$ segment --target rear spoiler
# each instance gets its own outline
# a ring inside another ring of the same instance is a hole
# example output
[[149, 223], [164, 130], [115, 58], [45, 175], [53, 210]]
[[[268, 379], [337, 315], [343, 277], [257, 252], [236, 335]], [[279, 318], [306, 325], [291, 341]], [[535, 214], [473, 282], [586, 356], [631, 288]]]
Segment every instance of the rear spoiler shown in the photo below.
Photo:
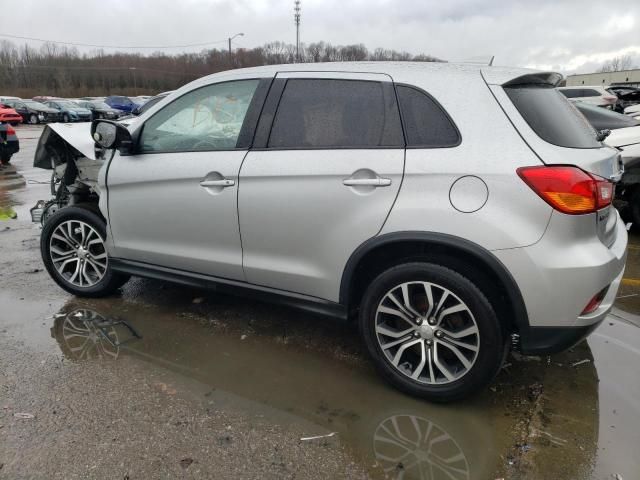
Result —
[[552, 87], [556, 87], [563, 78], [561, 74], [554, 72], [537, 72], [523, 75], [510, 80], [502, 85], [504, 87], [512, 87], [510, 88], [534, 85], [544, 85]]

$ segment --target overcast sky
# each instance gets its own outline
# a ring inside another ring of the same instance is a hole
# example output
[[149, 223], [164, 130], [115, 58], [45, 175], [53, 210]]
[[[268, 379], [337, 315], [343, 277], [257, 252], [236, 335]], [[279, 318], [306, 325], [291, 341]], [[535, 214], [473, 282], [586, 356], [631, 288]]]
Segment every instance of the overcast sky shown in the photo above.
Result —
[[[610, 5], [601, 0], [329, 0], [302, 0], [301, 41], [308, 43], [323, 40], [337, 45], [363, 43], [370, 49], [380, 47], [429, 54], [451, 61], [484, 55], [496, 55], [495, 64], [551, 69], [567, 73], [592, 71], [610, 58], [625, 54], [633, 55], [636, 66], [640, 66], [640, 0], [617, 0]], [[27, 36], [61, 41], [107, 45], [172, 45], [223, 41], [210, 47], [226, 48], [226, 38], [239, 32], [245, 32], [233, 43], [237, 47], [255, 47], [270, 41], [296, 42], [293, 20], [293, 0], [34, 0], [3, 1], [3, 26], [0, 33]]]

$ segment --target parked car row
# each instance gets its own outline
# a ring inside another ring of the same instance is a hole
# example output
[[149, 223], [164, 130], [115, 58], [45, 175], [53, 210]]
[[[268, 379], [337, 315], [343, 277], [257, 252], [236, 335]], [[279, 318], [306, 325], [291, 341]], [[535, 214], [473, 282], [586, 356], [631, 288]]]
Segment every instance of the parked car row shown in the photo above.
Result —
[[171, 92], [165, 92], [155, 97], [148, 96], [130, 97], [116, 95], [104, 97], [86, 97], [69, 99], [47, 96], [37, 96], [30, 100], [17, 97], [5, 96], [0, 96], [0, 122], [8, 123], [14, 126], [20, 123], [36, 124], [40, 123], [61, 122], [67, 123], [72, 122], [90, 121], [98, 119], [106, 119], [115, 120], [126, 116], [139, 115], [148, 101], [153, 100], [152, 105]]
[[624, 112], [625, 108], [635, 105], [640, 104], [640, 89], [629, 86], [611, 85], [613, 86], [572, 86], [560, 87], [559, 89], [566, 97], [572, 101], [579, 101], [593, 104], [600, 107], [605, 107], [620, 113]]

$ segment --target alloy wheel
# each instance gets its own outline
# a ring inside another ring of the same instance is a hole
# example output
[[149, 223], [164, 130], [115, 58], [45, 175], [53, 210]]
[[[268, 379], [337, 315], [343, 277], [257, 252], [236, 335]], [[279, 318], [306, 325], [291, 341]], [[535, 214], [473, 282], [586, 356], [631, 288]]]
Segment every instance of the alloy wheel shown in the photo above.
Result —
[[399, 372], [417, 382], [430, 385], [447, 384], [458, 380], [468, 373], [475, 363], [480, 347], [480, 338], [478, 326], [470, 309], [458, 296], [443, 286], [428, 282], [417, 281], [399, 284], [386, 293], [378, 305], [375, 317], [375, 329], [378, 345], [389, 363]]
[[107, 273], [108, 259], [103, 239], [91, 225], [79, 220], [69, 220], [62, 223], [55, 228], [50, 240], [50, 256], [54, 267], [62, 278], [67, 282], [77, 287], [90, 287], [100, 282]]

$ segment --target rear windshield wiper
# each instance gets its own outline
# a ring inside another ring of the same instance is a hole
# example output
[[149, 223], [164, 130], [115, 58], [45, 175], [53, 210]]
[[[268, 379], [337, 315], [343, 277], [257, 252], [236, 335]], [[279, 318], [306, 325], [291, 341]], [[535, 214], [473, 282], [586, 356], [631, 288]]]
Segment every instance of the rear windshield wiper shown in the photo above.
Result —
[[597, 131], [597, 133], [596, 138], [598, 142], [602, 142], [603, 141], [611, 134], [611, 130], [609, 129], [603, 129], [605, 130], [601, 130]]

